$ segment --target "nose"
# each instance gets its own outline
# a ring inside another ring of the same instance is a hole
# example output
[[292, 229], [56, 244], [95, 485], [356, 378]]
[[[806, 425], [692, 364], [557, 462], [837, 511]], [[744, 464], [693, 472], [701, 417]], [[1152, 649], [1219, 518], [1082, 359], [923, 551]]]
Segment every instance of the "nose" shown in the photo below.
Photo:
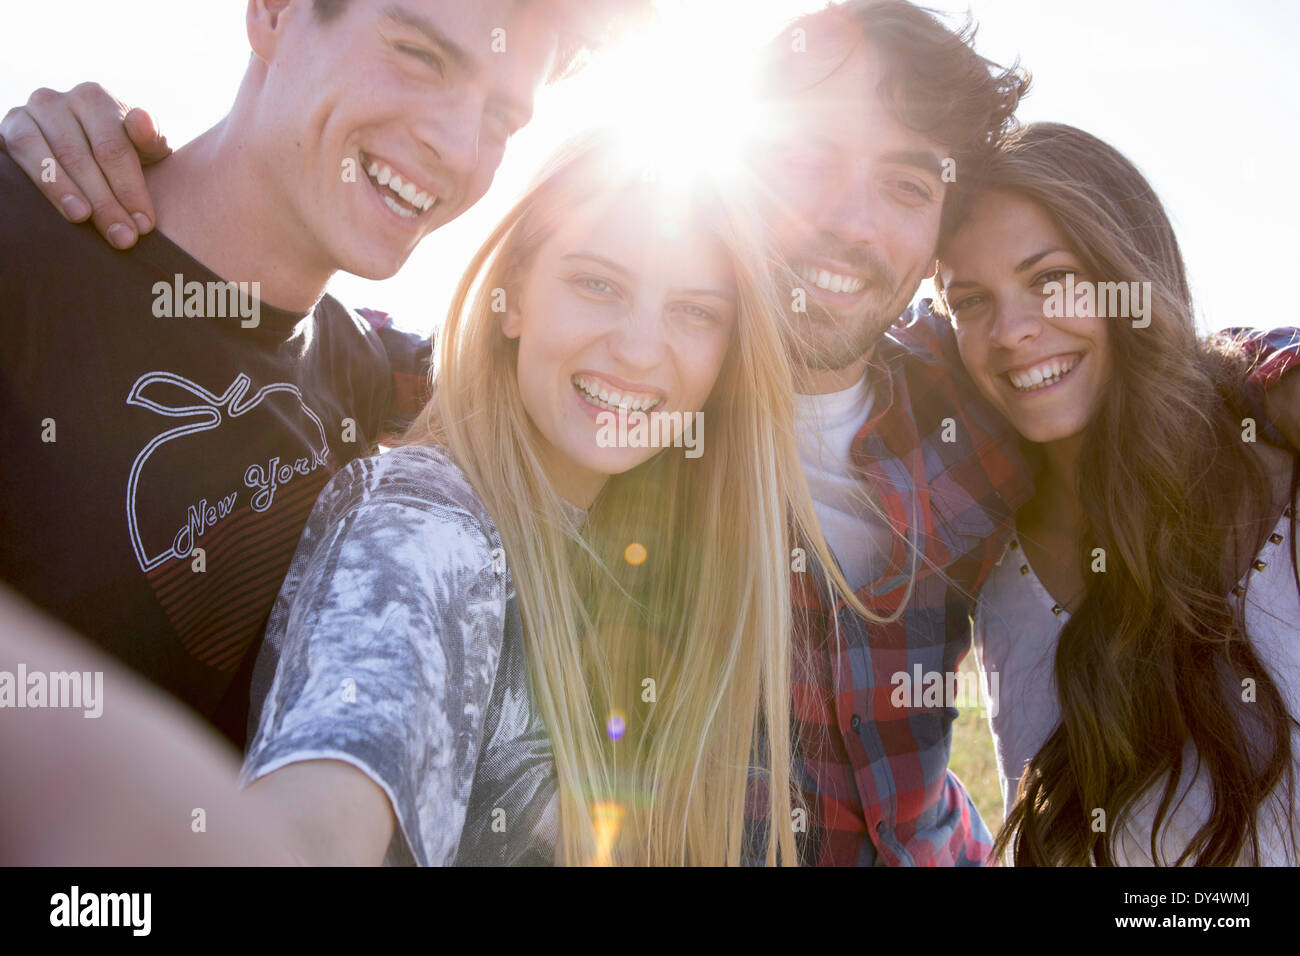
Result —
[[1012, 295], [1001, 295], [996, 298], [994, 319], [989, 334], [991, 344], [997, 348], [1011, 349], [1030, 341], [1040, 333], [1044, 319], [1042, 298], [1038, 296]]
[[477, 168], [479, 160], [479, 145], [485, 104], [483, 97], [458, 87], [428, 106], [415, 130], [415, 134], [422, 144], [433, 153], [441, 167], [458, 176], [468, 176]]
[[877, 242], [877, 221], [875, 203], [866, 172], [858, 167], [850, 167], [828, 181], [826, 201], [823, 205], [825, 212], [821, 226], [823, 231], [831, 234], [846, 244], [868, 244]]
[[644, 372], [652, 370], [662, 363], [667, 349], [666, 328], [661, 309], [657, 306], [642, 305], [629, 308], [620, 324], [612, 333], [609, 339], [609, 350], [612, 357], [630, 372]]

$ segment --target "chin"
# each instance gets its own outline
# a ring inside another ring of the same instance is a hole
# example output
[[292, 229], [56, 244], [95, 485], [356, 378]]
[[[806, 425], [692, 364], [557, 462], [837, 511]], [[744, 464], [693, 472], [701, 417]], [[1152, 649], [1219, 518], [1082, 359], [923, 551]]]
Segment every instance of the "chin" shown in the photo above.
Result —
[[616, 447], [602, 448], [596, 446], [594, 433], [584, 442], [580, 441], [562, 449], [570, 461], [582, 469], [591, 473], [610, 477], [625, 473], [645, 463], [661, 449], [626, 448]]
[[[638, 467], [648, 461], [653, 455], [623, 455], [597, 455], [583, 465], [593, 472], [611, 477], [626, 473]], [[622, 449], [613, 449], [617, 451], [627, 451]]]
[[1078, 437], [1084, 432], [1085, 425], [1072, 421], [1018, 421], [1013, 418], [1012, 424], [1024, 439], [1036, 444], [1049, 444]]
[[369, 280], [386, 280], [396, 275], [413, 253], [421, 237], [398, 237], [374, 230], [358, 229], [345, 235], [336, 233], [327, 251], [334, 257], [338, 270]]
[[389, 279], [396, 276], [409, 257], [411, 250], [407, 250], [399, 256], [396, 255], [377, 260], [373, 256], [351, 260], [342, 266], [342, 270], [363, 279], [379, 281]]

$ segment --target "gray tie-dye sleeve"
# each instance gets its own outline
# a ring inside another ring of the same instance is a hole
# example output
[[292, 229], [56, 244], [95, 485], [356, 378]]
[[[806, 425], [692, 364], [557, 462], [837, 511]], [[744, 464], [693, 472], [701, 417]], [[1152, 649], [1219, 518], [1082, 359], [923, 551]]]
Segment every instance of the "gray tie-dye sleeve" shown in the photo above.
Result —
[[244, 784], [293, 762], [316, 759], [339, 759], [361, 769], [389, 795], [406, 846], [388, 854], [424, 865], [453, 864], [461, 840], [487, 708], [500, 655], [510, 585], [496, 531], [462, 473], [437, 450], [405, 447], [376, 458], [354, 461], [333, 478], [316, 504], [271, 617], [253, 681], [253, 719], [257, 726], [240, 777]]

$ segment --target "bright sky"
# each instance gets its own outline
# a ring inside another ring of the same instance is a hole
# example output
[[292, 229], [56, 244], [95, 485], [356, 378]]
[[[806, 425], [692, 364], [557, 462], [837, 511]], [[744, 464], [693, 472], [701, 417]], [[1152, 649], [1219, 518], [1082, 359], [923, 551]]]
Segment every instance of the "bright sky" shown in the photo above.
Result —
[[[1020, 110], [1022, 120], [1058, 120], [1082, 127], [1118, 147], [1147, 174], [1172, 214], [1189, 267], [1203, 327], [1295, 324], [1269, 280], [1290, 274], [1278, 265], [1300, 251], [1294, 224], [1300, 221], [1300, 196], [1285, 166], [1300, 156], [1300, 61], [1289, 44], [1300, 31], [1300, 5], [1290, 0], [1091, 0], [970, 0], [969, 8], [981, 24], [977, 49], [1002, 63], [1017, 57], [1034, 75], [1034, 89]], [[219, 120], [232, 101], [248, 57], [242, 0], [43, 0], [3, 0], [5, 30], [0, 41], [0, 105], [20, 105], [38, 85], [62, 89], [93, 78], [128, 103], [150, 108], [175, 147]], [[607, 120], [612, 109], [651, 110], [650, 97], [666, 78], [688, 106], [696, 103], [711, 74], [734, 77], [728, 58], [759, 45], [793, 14], [824, 5], [823, 0], [659, 0], [666, 32], [676, 44], [668, 57], [637, 60], [645, 51], [626, 50], [543, 95], [533, 124], [514, 139], [492, 190], [476, 208], [425, 240], [398, 277], [381, 283], [340, 275], [330, 290], [351, 306], [373, 306], [393, 313], [403, 327], [428, 332], [440, 322], [456, 280], [478, 244], [552, 146], [578, 127]], [[930, 0], [931, 7], [964, 13], [968, 4]], [[655, 63], [667, 71], [659, 78], [649, 71]]]

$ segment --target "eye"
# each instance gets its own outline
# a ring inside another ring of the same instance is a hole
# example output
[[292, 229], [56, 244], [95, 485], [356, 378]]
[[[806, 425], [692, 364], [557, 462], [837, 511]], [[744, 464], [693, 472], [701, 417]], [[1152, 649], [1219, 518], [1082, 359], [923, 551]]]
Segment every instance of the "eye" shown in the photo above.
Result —
[[445, 75], [444, 63], [439, 56], [427, 48], [409, 44], [397, 44], [397, 49], [401, 52], [417, 59], [436, 70], [440, 76]]
[[969, 313], [985, 303], [986, 297], [981, 294], [971, 294], [963, 297], [954, 301], [949, 301], [949, 311], [956, 316], [962, 313]]
[[923, 185], [913, 180], [908, 179], [892, 180], [889, 184], [908, 201], [919, 202], [928, 202], [932, 197], [930, 190]]
[[719, 321], [719, 316], [713, 311], [693, 303], [685, 302], [676, 303], [674, 307], [680, 311], [706, 322], [714, 323]]
[[1064, 282], [1067, 276], [1075, 274], [1075, 270], [1064, 268], [1056, 268], [1044, 272], [1035, 277], [1032, 283], [1034, 287], [1041, 287], [1049, 282]]
[[573, 279], [572, 283], [582, 290], [593, 294], [599, 297], [608, 297], [616, 295], [619, 290], [614, 284], [602, 278], [591, 276], [580, 276]]

